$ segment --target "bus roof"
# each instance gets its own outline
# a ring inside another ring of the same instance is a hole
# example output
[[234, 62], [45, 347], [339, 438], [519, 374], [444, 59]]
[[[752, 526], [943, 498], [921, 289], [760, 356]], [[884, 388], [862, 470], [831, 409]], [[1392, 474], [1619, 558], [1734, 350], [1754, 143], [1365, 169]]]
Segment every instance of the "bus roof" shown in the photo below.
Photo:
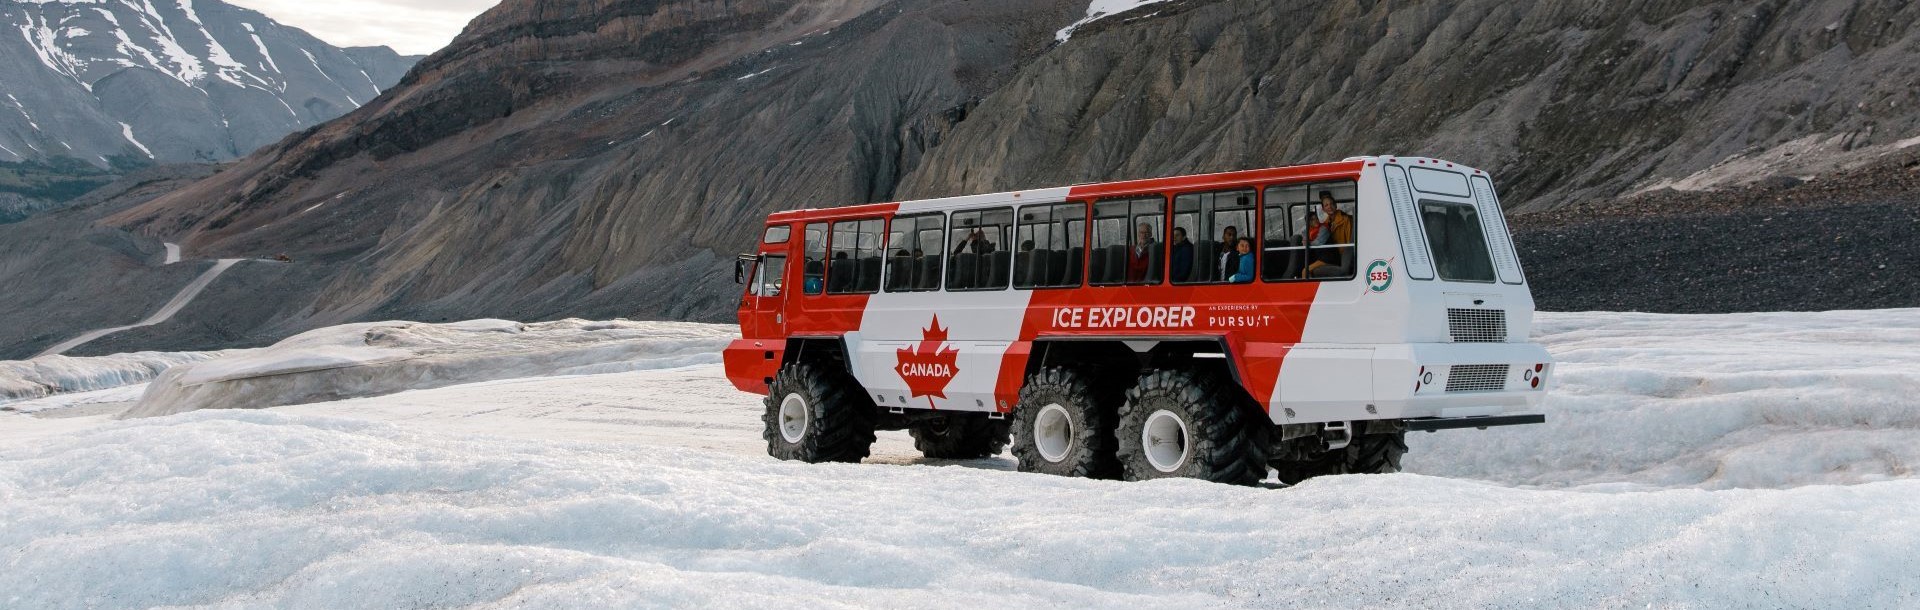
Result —
[[1089, 199], [1202, 188], [1222, 188], [1284, 181], [1288, 182], [1357, 177], [1371, 157], [1356, 157], [1337, 162], [1192, 175], [1085, 184], [1071, 186], [888, 203], [879, 203], [821, 209], [817, 208], [780, 211], [769, 215], [768, 223], [782, 223], [803, 220], [821, 220], [892, 213], [904, 204], [924, 204], [934, 206], [949, 202], [956, 208], [996, 201], [1018, 201], [1025, 195], [1039, 195], [1038, 191], [1050, 191], [1056, 198], [1038, 197], [1040, 201], [1066, 199]]

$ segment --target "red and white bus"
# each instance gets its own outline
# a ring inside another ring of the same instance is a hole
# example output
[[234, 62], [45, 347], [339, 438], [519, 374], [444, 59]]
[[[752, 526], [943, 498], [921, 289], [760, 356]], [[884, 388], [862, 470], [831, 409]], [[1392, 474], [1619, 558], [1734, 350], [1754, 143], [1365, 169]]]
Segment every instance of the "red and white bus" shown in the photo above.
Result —
[[867, 456], [876, 430], [908, 429], [929, 458], [974, 458], [998, 454], [1010, 440], [1021, 471], [1137, 480], [1181, 476], [1250, 485], [1275, 470], [1286, 483], [1328, 473], [1397, 471], [1407, 432], [1534, 423], [1554, 365], [1542, 346], [1528, 342], [1534, 306], [1489, 175], [1479, 170], [1428, 157], [1360, 157], [1332, 163], [778, 213], [767, 218], [758, 252], [740, 257], [735, 276], [747, 285], [738, 311], [742, 337], [724, 351], [727, 376], [741, 390], [765, 394], [765, 438], [774, 457], [808, 461], [857, 461]]

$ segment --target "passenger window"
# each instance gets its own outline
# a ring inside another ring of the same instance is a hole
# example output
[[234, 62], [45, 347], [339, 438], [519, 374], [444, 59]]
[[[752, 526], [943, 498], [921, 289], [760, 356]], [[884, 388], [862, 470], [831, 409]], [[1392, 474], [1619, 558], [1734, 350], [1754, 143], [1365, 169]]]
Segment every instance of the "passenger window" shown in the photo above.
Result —
[[782, 244], [787, 242], [790, 238], [791, 228], [786, 225], [780, 225], [776, 226], [771, 226], [766, 229], [763, 240], [767, 244]]
[[891, 292], [933, 291], [940, 288], [945, 239], [944, 216], [937, 214], [893, 218], [887, 242], [888, 255], [886, 291]]
[[1013, 281], [1016, 288], [1078, 287], [1081, 282], [1082, 262], [1085, 256], [1086, 206], [1082, 203], [1025, 206], [1020, 209], [1016, 238], [1019, 243], [1013, 258]]
[[946, 265], [947, 291], [1002, 290], [1008, 286], [1012, 254], [1005, 246], [1013, 234], [1013, 212], [1009, 207], [996, 209], [953, 212], [949, 236], [950, 259]]
[[1351, 279], [1355, 274], [1357, 254], [1355, 204], [1357, 191], [1353, 181], [1334, 182], [1270, 187], [1265, 191], [1263, 214], [1265, 224], [1264, 247], [1266, 254], [1261, 274], [1267, 281], [1281, 281], [1311, 279]]
[[1161, 196], [1098, 202], [1094, 207], [1093, 241], [1087, 274], [1092, 285], [1135, 285], [1160, 283], [1165, 251], [1161, 240], [1166, 213], [1165, 201]]
[[[1175, 200], [1170, 242], [1170, 277], [1174, 284], [1249, 283], [1254, 279], [1259, 249], [1254, 242], [1255, 224], [1255, 191], [1247, 189], [1220, 192], [1180, 194]], [[1242, 241], [1246, 242], [1244, 255], [1239, 246]]]
[[879, 292], [883, 258], [881, 245], [884, 222], [879, 219], [863, 220], [833, 222], [832, 227], [831, 247], [832, 256], [827, 265], [827, 293], [834, 294], [871, 293]]
[[823, 293], [825, 288], [828, 228], [826, 223], [810, 223], [805, 226], [803, 234], [803, 293], [809, 295], [818, 295]]

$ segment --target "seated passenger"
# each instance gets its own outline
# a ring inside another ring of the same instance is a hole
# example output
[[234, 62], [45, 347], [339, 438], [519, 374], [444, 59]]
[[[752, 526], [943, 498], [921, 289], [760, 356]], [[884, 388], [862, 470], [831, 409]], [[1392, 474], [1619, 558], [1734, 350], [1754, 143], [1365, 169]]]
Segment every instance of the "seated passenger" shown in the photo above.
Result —
[[[1324, 228], [1323, 232], [1329, 236], [1328, 245], [1353, 244], [1352, 216], [1339, 210], [1330, 191], [1320, 191], [1321, 213], [1326, 217], [1322, 222]], [[1316, 253], [1307, 270], [1308, 275], [1315, 277], [1339, 276], [1348, 274], [1342, 265], [1344, 257], [1350, 254], [1338, 248], [1325, 249], [1324, 254]]]
[[803, 289], [807, 295], [819, 295], [824, 288], [824, 276], [825, 268], [823, 263], [810, 257], [805, 262], [803, 268], [804, 272]]
[[1251, 283], [1256, 272], [1255, 268], [1256, 258], [1253, 254], [1254, 245], [1252, 238], [1240, 238], [1235, 244], [1235, 254], [1237, 254], [1237, 270], [1229, 278], [1230, 283]]
[[1354, 244], [1353, 225], [1353, 216], [1339, 209], [1335, 202], [1333, 195], [1328, 191], [1321, 191], [1320, 196], [1322, 213], [1325, 217], [1324, 222], [1331, 231], [1331, 244]]
[[1211, 262], [1215, 265], [1213, 273], [1217, 273], [1216, 278], [1227, 278], [1237, 271], [1239, 255], [1236, 246], [1230, 245], [1237, 243], [1237, 227], [1229, 226], [1223, 230], [1221, 242], [1224, 251], [1220, 256], [1219, 260]]
[[1307, 226], [1298, 236], [1301, 242], [1308, 246], [1324, 246], [1330, 243], [1331, 232], [1315, 213], [1309, 212], [1306, 218]]
[[1176, 226], [1172, 231], [1171, 276], [1174, 283], [1183, 283], [1188, 281], [1192, 274], [1194, 251], [1194, 245], [1188, 240], [1186, 229]]
[[1152, 226], [1147, 223], [1140, 223], [1137, 227], [1134, 247], [1129, 250], [1127, 266], [1127, 283], [1142, 283], [1147, 280], [1153, 259], [1151, 253], [1156, 244], [1152, 236]]
[[1035, 248], [1035, 244], [1033, 240], [1023, 240], [1019, 247], [1019, 252], [1032, 252]]
[[990, 254], [993, 250], [993, 244], [987, 240], [983, 230], [975, 229], [961, 242], [953, 254], [969, 253], [978, 254]]

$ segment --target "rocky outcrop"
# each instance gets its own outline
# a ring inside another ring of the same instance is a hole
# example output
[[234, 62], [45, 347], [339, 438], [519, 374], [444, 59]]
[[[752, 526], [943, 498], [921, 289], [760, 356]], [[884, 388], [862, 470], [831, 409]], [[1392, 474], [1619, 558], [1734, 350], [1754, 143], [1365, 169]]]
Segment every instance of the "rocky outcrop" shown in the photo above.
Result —
[[93, 2], [78, 0], [50, 0], [29, 2], [0, 2], [0, 20], [9, 35], [0, 36], [0, 162], [36, 162], [69, 158], [104, 168], [160, 163], [220, 161], [239, 157], [294, 132], [332, 119], [371, 100], [395, 83], [418, 58], [404, 57], [386, 48], [339, 49], [296, 29], [280, 25], [257, 12], [212, 0], [181, 0], [166, 2]]
[[[1075, 32], [1072, 41], [1036, 60], [972, 111], [975, 118], [949, 138], [902, 187], [909, 194], [937, 194], [1319, 161], [1363, 154], [1418, 154], [1455, 159], [1496, 172], [1509, 205], [1538, 209], [1689, 181], [1692, 189], [1743, 183], [1779, 173], [1814, 173], [1870, 161], [1920, 132], [1920, 5], [1892, 0], [1740, 1], [1663, 0], [1513, 3], [1496, 0], [1292, 3], [1180, 0], [1155, 6], [1150, 18], [1111, 18]], [[1765, 156], [1783, 149], [1786, 162], [1716, 175], [1716, 166]]]

